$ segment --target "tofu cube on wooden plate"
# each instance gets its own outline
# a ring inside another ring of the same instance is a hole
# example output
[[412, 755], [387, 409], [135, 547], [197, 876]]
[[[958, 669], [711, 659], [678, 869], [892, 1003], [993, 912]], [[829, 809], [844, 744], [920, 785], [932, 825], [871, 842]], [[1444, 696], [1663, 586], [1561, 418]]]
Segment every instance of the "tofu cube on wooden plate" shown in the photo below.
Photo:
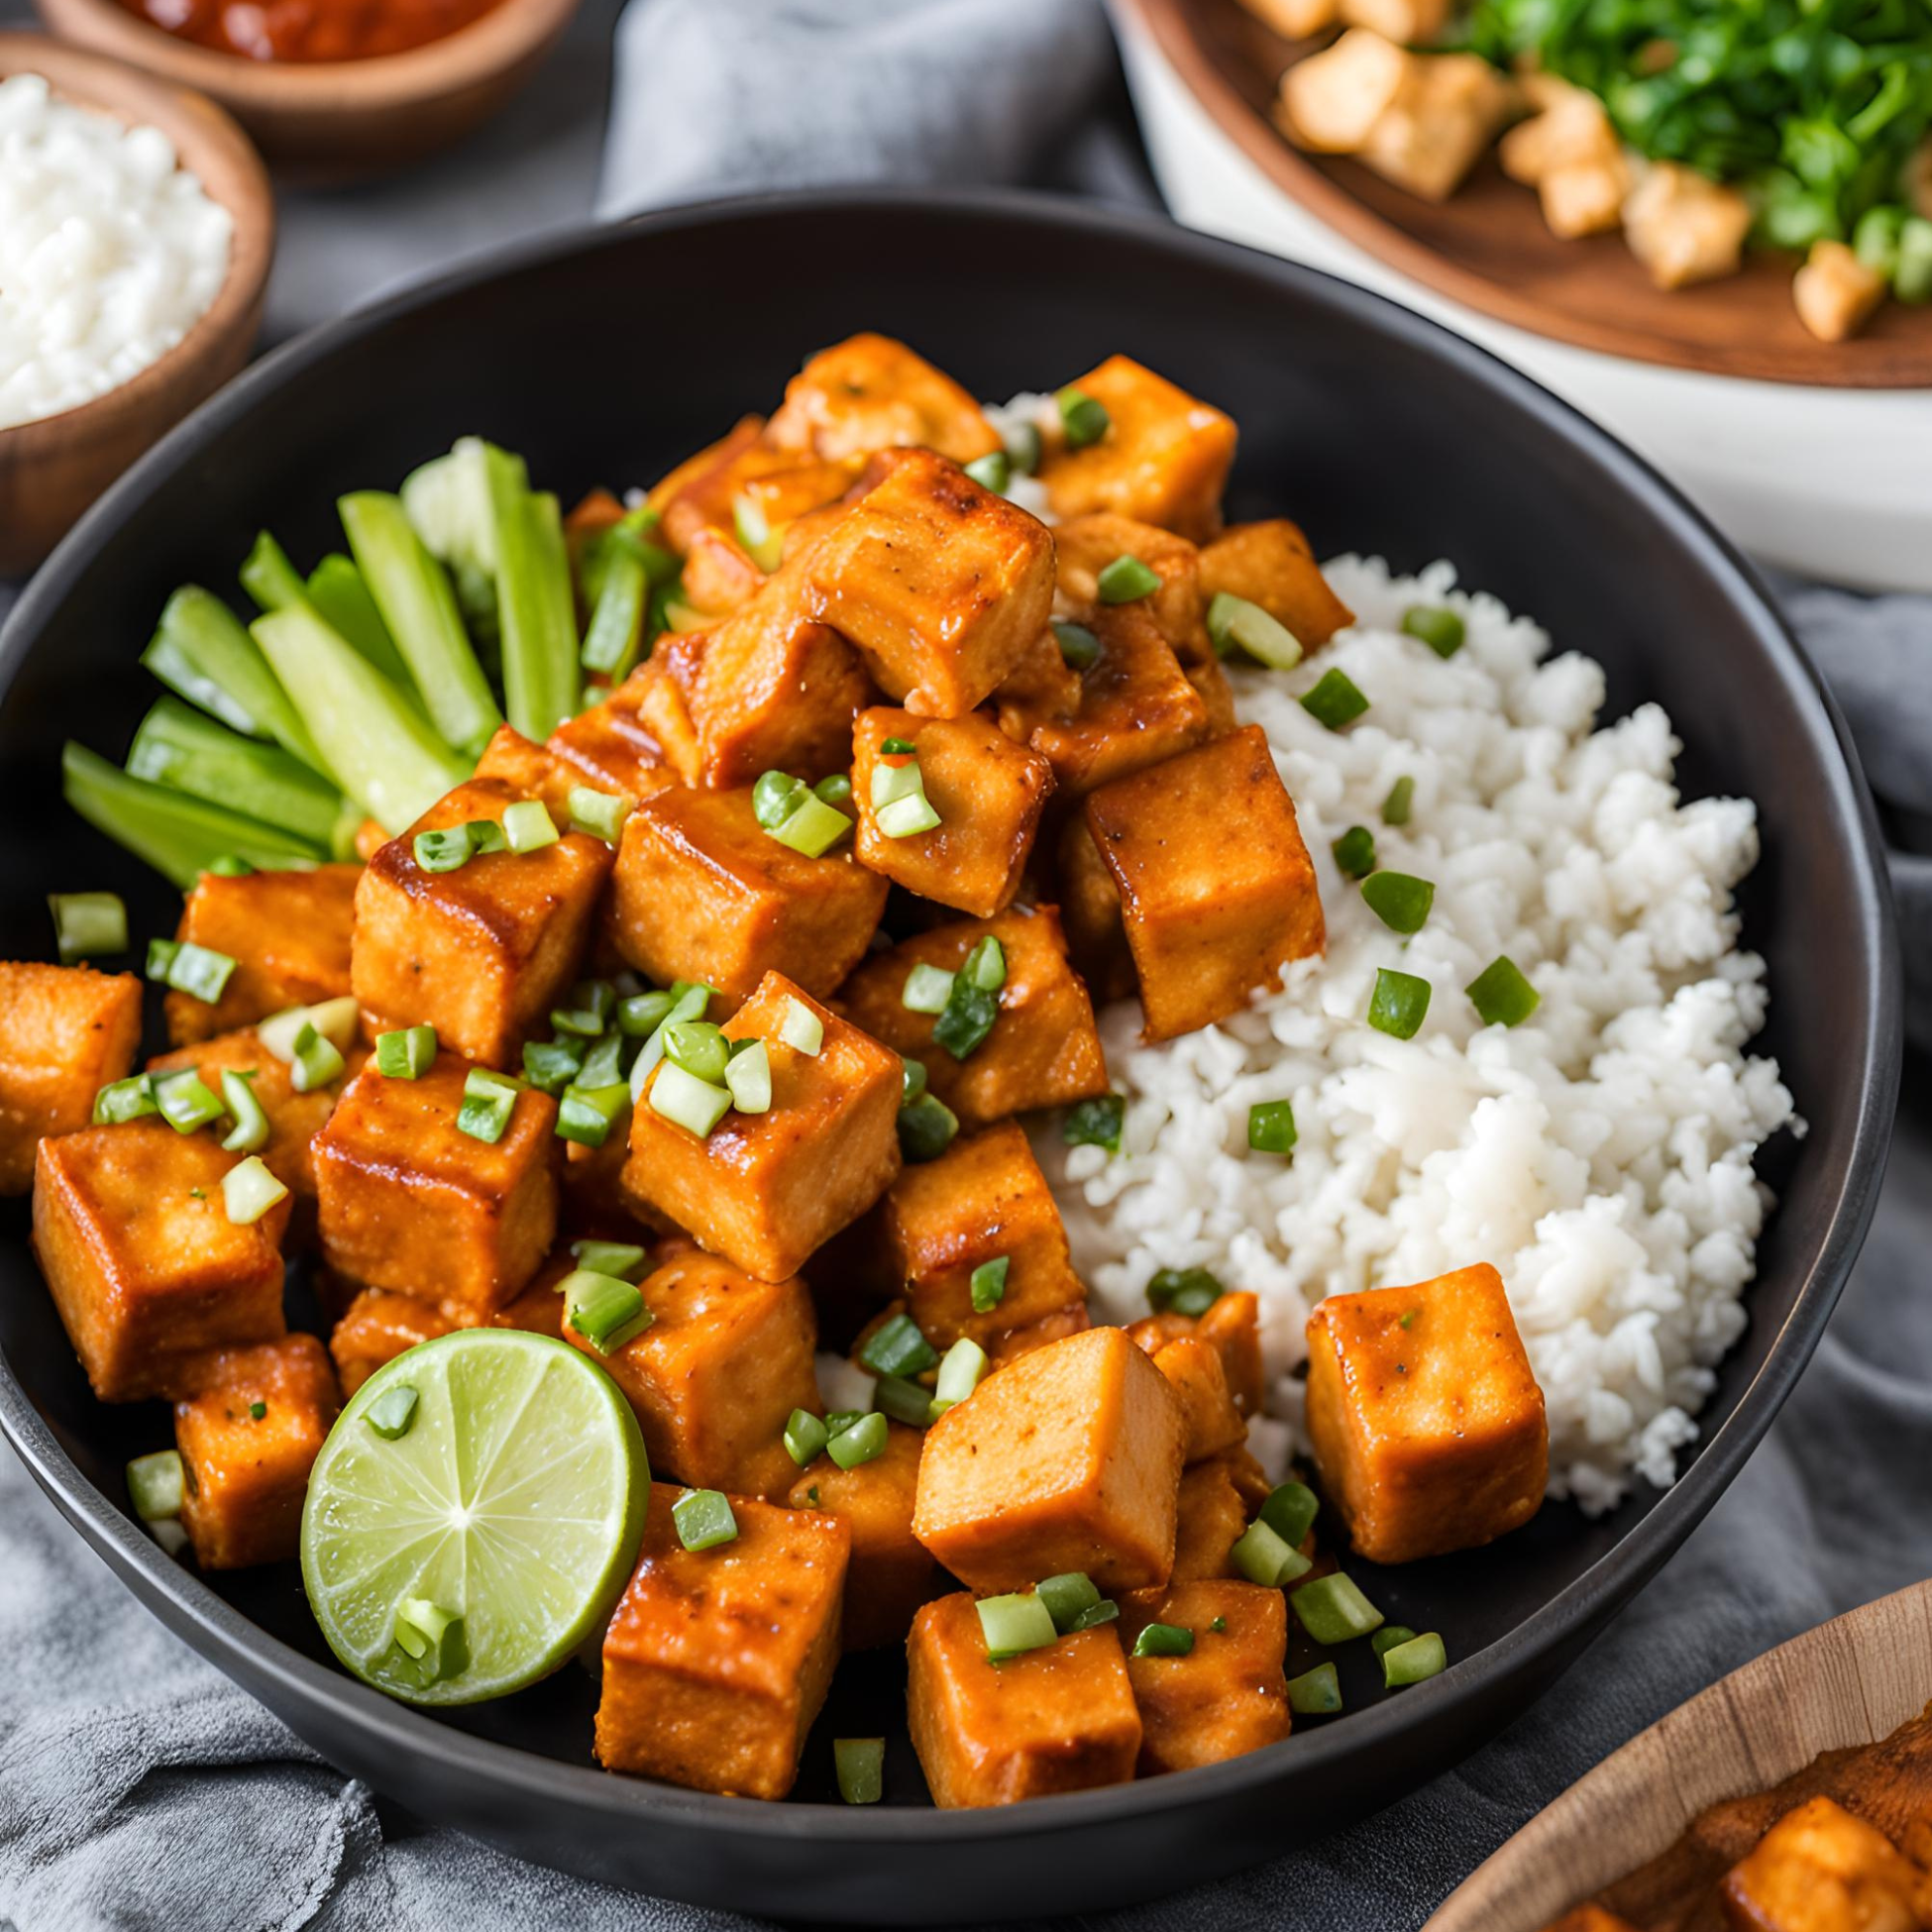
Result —
[[1918, 1932], [1925, 1922], [1918, 1902], [1927, 1896], [1927, 1877], [1883, 1833], [1828, 1796], [1818, 1795], [1786, 1812], [1725, 1878], [1718, 1889], [1726, 1924], [1737, 1932]]
[[0, 962], [0, 1196], [26, 1194], [33, 1185], [38, 1144], [43, 1138], [87, 1127], [98, 1089], [128, 1075], [140, 1040], [142, 983], [131, 974], [108, 975], [84, 966], [58, 966], [37, 962]]

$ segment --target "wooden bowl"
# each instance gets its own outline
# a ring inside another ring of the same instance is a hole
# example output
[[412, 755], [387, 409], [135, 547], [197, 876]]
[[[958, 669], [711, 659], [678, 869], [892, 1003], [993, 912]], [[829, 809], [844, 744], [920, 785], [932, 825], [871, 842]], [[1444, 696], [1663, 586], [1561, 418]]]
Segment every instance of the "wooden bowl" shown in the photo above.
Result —
[[1391, 268], [1481, 314], [1580, 348], [1707, 374], [1815, 385], [1878, 388], [1932, 386], [1932, 310], [1887, 302], [1861, 337], [1836, 346], [1813, 339], [1797, 319], [1789, 288], [1795, 258], [1753, 253], [1742, 274], [1679, 291], [1659, 290], [1618, 234], [1566, 241], [1548, 231], [1535, 192], [1507, 178], [1489, 155], [1450, 200], [1438, 205], [1405, 192], [1350, 159], [1306, 155], [1292, 146], [1269, 119], [1281, 72], [1315, 46], [1283, 40], [1233, 0], [1112, 0], [1138, 24], [1205, 112], [1273, 184], [1342, 236]]
[[140, 455], [244, 365], [259, 327], [275, 235], [274, 204], [262, 161], [234, 121], [208, 99], [109, 58], [27, 33], [0, 33], [0, 78], [30, 72], [45, 76], [56, 97], [106, 112], [125, 122], [156, 126], [172, 142], [180, 161], [234, 218], [229, 268], [212, 304], [172, 349], [117, 387], [75, 408], [0, 430], [0, 573], [19, 573], [37, 564], [98, 494]]
[[273, 168], [306, 181], [338, 183], [394, 171], [460, 139], [507, 102], [528, 80], [575, 14], [579, 0], [498, 0], [491, 10], [451, 36], [405, 53], [350, 61], [279, 63], [254, 60], [177, 39], [131, 13], [116, 0], [35, 0], [44, 23], [62, 38], [123, 59], [204, 93], [228, 109], [253, 137]]
[[1932, 1581], [1926, 1581], [1843, 1615], [1764, 1655], [1685, 1703], [1603, 1761], [1496, 1852], [1432, 1915], [1423, 1932], [1540, 1932], [1577, 1903], [1592, 1898], [1674, 1845], [1697, 1814], [1716, 1802], [1763, 1792], [1809, 1766], [1821, 1753], [1876, 1743], [1932, 1703]]

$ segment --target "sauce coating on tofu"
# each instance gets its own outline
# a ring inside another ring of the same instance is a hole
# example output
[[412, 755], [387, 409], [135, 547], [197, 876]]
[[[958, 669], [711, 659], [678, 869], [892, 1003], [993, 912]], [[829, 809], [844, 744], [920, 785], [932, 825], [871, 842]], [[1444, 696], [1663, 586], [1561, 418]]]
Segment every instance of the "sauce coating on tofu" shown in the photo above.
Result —
[[129, 1073], [137, 1049], [141, 1022], [141, 984], [132, 974], [106, 975], [81, 966], [0, 962], [0, 1196], [26, 1194], [33, 1184], [37, 1146], [43, 1138], [74, 1130], [88, 1124], [97, 1090]]

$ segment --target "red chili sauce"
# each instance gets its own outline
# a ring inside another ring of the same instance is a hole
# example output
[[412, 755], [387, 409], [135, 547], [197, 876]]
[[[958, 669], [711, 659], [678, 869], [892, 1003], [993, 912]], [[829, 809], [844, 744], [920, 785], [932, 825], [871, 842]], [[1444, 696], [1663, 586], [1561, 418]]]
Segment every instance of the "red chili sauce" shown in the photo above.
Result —
[[128, 10], [171, 35], [214, 50], [264, 61], [311, 62], [353, 60], [399, 53], [443, 39], [487, 13], [497, 0], [121, 0]]

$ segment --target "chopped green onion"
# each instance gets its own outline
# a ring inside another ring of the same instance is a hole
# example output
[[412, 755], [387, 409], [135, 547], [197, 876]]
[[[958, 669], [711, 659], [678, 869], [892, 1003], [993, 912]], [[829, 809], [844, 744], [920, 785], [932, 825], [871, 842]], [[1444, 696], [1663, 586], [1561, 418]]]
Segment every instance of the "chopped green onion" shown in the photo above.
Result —
[[1012, 461], [1003, 448], [976, 459], [963, 466], [965, 474], [982, 486], [997, 493], [1004, 493], [1010, 484], [1012, 474]]
[[609, 1023], [615, 1003], [614, 989], [607, 981], [588, 980], [575, 983], [566, 997], [566, 1004], [551, 1011], [550, 1022], [558, 1032], [573, 1034], [590, 1040], [600, 1037]]
[[132, 1459], [126, 1466], [127, 1487], [138, 1517], [146, 1523], [178, 1517], [184, 1502], [185, 1486], [183, 1463], [178, 1450], [172, 1449], [152, 1452]]
[[1393, 1689], [1421, 1682], [1440, 1674], [1447, 1666], [1446, 1647], [1441, 1636], [1434, 1632], [1416, 1636], [1381, 1653], [1385, 1688]]
[[859, 1356], [859, 1361], [877, 1375], [914, 1376], [933, 1366], [940, 1357], [910, 1315], [902, 1312], [891, 1316], [868, 1340]]
[[1218, 655], [1225, 658], [1237, 648], [1264, 665], [1277, 670], [1290, 670], [1299, 664], [1304, 654], [1301, 642], [1267, 610], [1254, 602], [1221, 590], [1211, 598], [1205, 618], [1211, 641]]
[[879, 748], [879, 761], [872, 770], [868, 788], [869, 803], [876, 810], [905, 799], [923, 795], [923, 776], [916, 760], [916, 747], [912, 741], [888, 737]]
[[325, 1036], [309, 1020], [298, 1031], [294, 1041], [291, 1068], [291, 1085], [296, 1093], [309, 1093], [329, 1084], [342, 1075], [346, 1068], [346, 1058], [333, 1041]]
[[932, 1039], [958, 1060], [963, 1060], [982, 1045], [993, 1029], [1000, 1013], [999, 995], [973, 982], [963, 970], [954, 979], [945, 1007], [933, 1023]]
[[1375, 870], [1376, 858], [1373, 836], [1365, 826], [1354, 825], [1334, 841], [1331, 848], [1336, 865], [1347, 877], [1359, 880], [1367, 877]]
[[398, 1608], [394, 1630], [396, 1646], [417, 1665], [425, 1683], [445, 1680], [460, 1674], [468, 1666], [469, 1658], [462, 1616], [425, 1599], [405, 1599]]
[[561, 834], [546, 805], [540, 800], [520, 800], [507, 806], [502, 815], [501, 826], [509, 851], [519, 854], [532, 852], [558, 842]]
[[1252, 1105], [1249, 1110], [1247, 1125], [1247, 1143], [1250, 1150], [1280, 1154], [1288, 1154], [1296, 1145], [1298, 1134], [1291, 1102], [1283, 1100]]
[[559, 1284], [564, 1306], [564, 1320], [569, 1327], [590, 1342], [598, 1354], [609, 1355], [651, 1326], [653, 1319], [636, 1284], [581, 1266]]
[[1522, 972], [1507, 955], [1499, 955], [1464, 989], [1485, 1025], [1501, 1024], [1512, 1028], [1530, 1018], [1540, 1006], [1540, 996]]
[[1464, 619], [1449, 606], [1414, 605], [1405, 610], [1399, 625], [1402, 631], [1425, 642], [1441, 659], [1449, 660], [1462, 648], [1466, 634]]
[[1393, 827], [1406, 826], [1411, 820], [1415, 782], [1413, 777], [1403, 776], [1395, 782], [1383, 804], [1380, 814], [1384, 823]]
[[1191, 1629], [1155, 1622], [1144, 1626], [1136, 1638], [1130, 1654], [1135, 1658], [1177, 1659], [1191, 1656], [1195, 1646], [1195, 1636]]
[[823, 1420], [804, 1409], [795, 1409], [788, 1420], [783, 1438], [788, 1453], [799, 1466], [805, 1467], [825, 1450], [829, 1438], [829, 1433]]
[[415, 834], [412, 843], [412, 855], [417, 868], [429, 874], [449, 873], [462, 868], [477, 855], [477, 846], [470, 824], [462, 824], [441, 828], [434, 828]]
[[1226, 1292], [1224, 1284], [1208, 1269], [1198, 1266], [1179, 1270], [1162, 1268], [1148, 1282], [1146, 1292], [1150, 1306], [1157, 1312], [1169, 1312], [1198, 1318]]
[[1432, 993], [1431, 983], [1427, 980], [1387, 968], [1379, 968], [1367, 1016], [1369, 1025], [1396, 1038], [1409, 1039], [1415, 1035], [1427, 1015]]
[[1014, 1593], [983, 1598], [975, 1605], [990, 1662], [997, 1664], [1054, 1643], [1060, 1634], [1047, 1604], [1035, 1593]]
[[258, 1155], [251, 1154], [226, 1173], [221, 1182], [227, 1219], [236, 1226], [252, 1225], [288, 1196], [288, 1189], [272, 1173]]
[[888, 1445], [889, 1433], [886, 1415], [874, 1410], [831, 1437], [826, 1451], [837, 1467], [848, 1470], [873, 1460], [883, 1454]]
[[972, 1394], [988, 1371], [990, 1364], [986, 1351], [973, 1340], [962, 1338], [951, 1344], [940, 1363], [933, 1393], [934, 1409], [959, 1403]]
[[1097, 592], [1101, 602], [1112, 605], [1143, 599], [1161, 590], [1162, 580], [1158, 573], [1130, 554], [1124, 554], [1103, 568], [1097, 575]]
[[96, 1094], [91, 1115], [92, 1125], [118, 1124], [156, 1115], [160, 1112], [153, 1076], [141, 1073], [102, 1086]]
[[251, 1086], [255, 1074], [251, 1071], [223, 1070], [220, 1077], [221, 1097], [226, 1110], [237, 1123], [222, 1143], [224, 1150], [247, 1153], [259, 1152], [270, 1138], [270, 1122]]
[[1089, 628], [1074, 622], [1055, 619], [1050, 622], [1064, 662], [1071, 669], [1084, 672], [1098, 662], [1103, 648], [1099, 637]]
[[1384, 1625], [1371, 1634], [1369, 1641], [1371, 1649], [1378, 1659], [1388, 1651], [1414, 1639], [1419, 1633], [1409, 1627], [1400, 1625]]
[[908, 1011], [936, 1016], [944, 1011], [953, 989], [956, 974], [922, 961], [914, 965], [909, 973], [902, 991], [902, 1006]]
[[195, 1069], [188, 1068], [155, 1076], [153, 1085], [159, 1113], [178, 1131], [186, 1134], [222, 1117], [225, 1111], [221, 1101], [204, 1083]]
[[1008, 970], [1004, 946], [996, 935], [987, 932], [976, 942], [960, 968], [960, 975], [974, 986], [988, 992], [999, 992], [1007, 982]]
[[728, 1089], [699, 1079], [667, 1059], [658, 1071], [649, 1091], [650, 1110], [702, 1139], [707, 1136], [733, 1105]]
[[561, 1096], [555, 1133], [564, 1139], [594, 1148], [603, 1147], [613, 1126], [631, 1105], [628, 1083], [621, 1079], [596, 1086], [569, 1085]]
[[842, 807], [850, 802], [853, 796], [852, 782], [848, 774], [840, 772], [831, 774], [819, 780], [810, 788], [813, 795], [825, 804], [837, 807]]
[[761, 506], [747, 493], [741, 492], [734, 499], [733, 510], [734, 533], [741, 547], [763, 573], [771, 574], [778, 569], [783, 560], [783, 532], [773, 532]]
[[1261, 1507], [1257, 1517], [1292, 1547], [1298, 1547], [1306, 1540], [1319, 1512], [1319, 1500], [1313, 1490], [1299, 1481], [1289, 1480], [1275, 1487]]
[[619, 1002], [615, 1015], [617, 1027], [625, 1036], [642, 1039], [650, 1035], [669, 1018], [674, 1002], [672, 994], [661, 990], [653, 990], [626, 997]]
[[378, 1438], [389, 1441], [398, 1440], [407, 1435], [414, 1421], [419, 1401], [419, 1392], [412, 1384], [400, 1383], [385, 1388], [369, 1406], [365, 1413], [366, 1423]]
[[622, 1034], [612, 1031], [604, 1034], [589, 1046], [576, 1078], [571, 1084], [587, 1095], [608, 1087], [623, 1086], [628, 1097], [624, 1058], [629, 1043]]
[[584, 1238], [571, 1241], [570, 1251], [581, 1268], [634, 1283], [643, 1272], [648, 1258], [647, 1249], [640, 1244]]
[[1034, 475], [1039, 468], [1043, 453], [1042, 439], [1038, 425], [1030, 421], [1020, 421], [1003, 432], [1003, 441], [1014, 470], [1022, 475]]
[[778, 1038], [792, 1048], [809, 1057], [816, 1057], [822, 1048], [824, 1027], [819, 1016], [795, 996], [788, 996], [787, 1003], [778, 1030]]
[[127, 951], [129, 940], [126, 908], [118, 895], [106, 891], [49, 895], [48, 903], [55, 930], [57, 952], [62, 963], [71, 964], [85, 957], [118, 954]]
[[725, 1075], [730, 1055], [729, 1045], [720, 1027], [713, 1022], [702, 1020], [670, 1021], [665, 1028], [664, 1050], [667, 1060], [696, 1078], [713, 1085], [719, 1084]]
[[1289, 1680], [1286, 1687], [1291, 1711], [1297, 1715], [1330, 1715], [1340, 1712], [1343, 1707], [1336, 1665], [1332, 1663], [1322, 1663], [1301, 1675]]
[[633, 1102], [640, 1100], [650, 1075], [664, 1055], [667, 1029], [673, 1023], [702, 1018], [714, 990], [704, 985], [679, 981], [669, 989], [671, 1004], [657, 1026], [643, 1041], [630, 1068], [630, 1083]]
[[422, 1024], [377, 1034], [375, 1054], [377, 1070], [383, 1077], [412, 1080], [421, 1078], [433, 1068], [438, 1052], [438, 1038], [433, 1024]]
[[1341, 669], [1330, 669], [1300, 700], [1303, 708], [1332, 731], [1339, 731], [1369, 709], [1369, 700]]
[[1212, 1621], [1209, 1626], [1210, 1631], [1215, 1634], [1225, 1634], [1228, 1629], [1226, 1617], [1218, 1614]]
[[613, 846], [619, 843], [625, 823], [632, 809], [631, 803], [625, 797], [580, 786], [572, 788], [567, 796], [566, 806], [574, 828], [592, 834]]
[[252, 1420], [261, 1421], [267, 1416], [267, 1403], [259, 1399], [250, 1403], [248, 1412]]
[[834, 1739], [833, 1748], [836, 1778], [842, 1800], [849, 1805], [877, 1804], [883, 1799], [884, 1738]]
[[1057, 1633], [1065, 1635], [1082, 1626], [1080, 1621], [1106, 1600], [1086, 1572], [1067, 1572], [1045, 1578], [1036, 1585], [1035, 1596], [1048, 1610]]
[[1335, 1571], [1306, 1583], [1290, 1593], [1289, 1601], [1304, 1629], [1317, 1643], [1333, 1646], [1369, 1634], [1385, 1620], [1344, 1572]]
[[843, 838], [852, 827], [852, 819], [817, 798], [808, 788], [803, 791], [796, 808], [770, 835], [781, 844], [809, 858], [820, 857]]
[[210, 1005], [218, 1002], [238, 963], [233, 957], [193, 943], [158, 939], [151, 941], [148, 962], [148, 977]]
[[1311, 1559], [1287, 1542], [1264, 1521], [1258, 1519], [1248, 1525], [1230, 1550], [1231, 1559], [1249, 1581], [1265, 1587], [1279, 1587], [1304, 1575], [1312, 1566]]
[[801, 780], [781, 770], [767, 770], [755, 783], [752, 790], [752, 805], [755, 817], [761, 828], [774, 833], [797, 808], [801, 800], [808, 789]]
[[842, 1434], [864, 1418], [866, 1411], [835, 1411], [828, 1413], [825, 1419], [828, 1440]]
[[1002, 1255], [978, 1265], [972, 1271], [969, 1281], [971, 1305], [975, 1313], [987, 1313], [1000, 1305], [1006, 1292], [1012, 1257]]
[[890, 1419], [920, 1428], [937, 1419], [932, 1391], [915, 1381], [900, 1376], [884, 1375], [876, 1381], [873, 1399], [878, 1409]]
[[1096, 398], [1074, 385], [1069, 385], [1058, 391], [1055, 400], [1069, 451], [1078, 451], [1101, 441], [1111, 427], [1111, 417], [1105, 406]]
[[902, 1153], [907, 1162], [917, 1163], [930, 1161], [942, 1153], [956, 1135], [959, 1124], [956, 1116], [933, 1094], [925, 1091], [902, 1106], [898, 1116], [897, 1127]]
[[285, 1062], [294, 1062], [297, 1041], [304, 1027], [308, 1026], [345, 1053], [358, 1037], [362, 1019], [360, 1005], [353, 996], [343, 996], [303, 1008], [290, 1008], [260, 1022], [257, 1035], [267, 1049]]
[[725, 1067], [724, 1083], [738, 1112], [751, 1115], [767, 1114], [773, 1105], [773, 1081], [769, 1052], [762, 1038], [733, 1043], [734, 1049]]
[[1413, 876], [1391, 871], [1381, 871], [1364, 880], [1360, 888], [1363, 900], [1389, 929], [1409, 935], [1419, 930], [1427, 920], [1433, 904], [1435, 888], [1433, 883]]
[[922, 791], [915, 795], [897, 799], [874, 812], [875, 827], [882, 835], [897, 839], [920, 835], [939, 826], [942, 822], [940, 815]]
[[1126, 1110], [1126, 1097], [1116, 1092], [1079, 1102], [1069, 1111], [1063, 1128], [1063, 1139], [1069, 1146], [1098, 1145], [1113, 1153], [1120, 1152]]
[[235, 854], [224, 854], [205, 868], [206, 873], [220, 877], [243, 877], [255, 875], [258, 869], [247, 860]]
[[488, 1145], [499, 1141], [511, 1119], [519, 1089], [511, 1079], [483, 1068], [471, 1068], [466, 1076], [464, 1095], [457, 1122], [458, 1131]]
[[902, 1106], [909, 1106], [925, 1094], [928, 1086], [927, 1070], [923, 1062], [915, 1058], [908, 1056], [902, 1058]]
[[526, 1042], [522, 1050], [524, 1076], [532, 1087], [553, 1098], [559, 1098], [576, 1078], [583, 1065], [584, 1045], [579, 1040], [562, 1039], [549, 1042]]

